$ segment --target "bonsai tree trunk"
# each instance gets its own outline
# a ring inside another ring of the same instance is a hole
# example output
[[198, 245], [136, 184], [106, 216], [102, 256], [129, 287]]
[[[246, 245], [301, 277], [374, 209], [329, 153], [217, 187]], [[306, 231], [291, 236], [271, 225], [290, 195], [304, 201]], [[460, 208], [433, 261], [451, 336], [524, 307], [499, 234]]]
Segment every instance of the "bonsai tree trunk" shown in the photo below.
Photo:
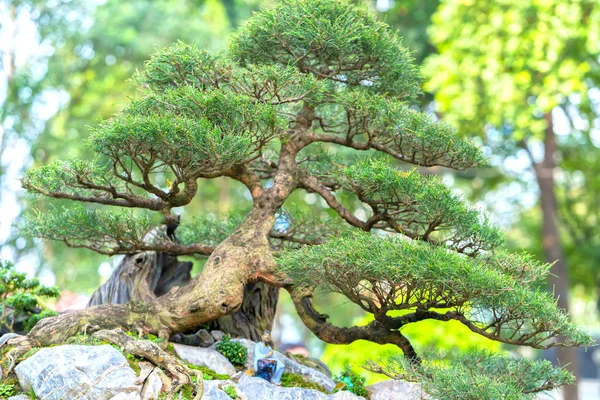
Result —
[[[125, 256], [106, 282], [94, 292], [87, 306], [89, 307], [104, 304], [125, 304], [131, 300], [147, 302], [166, 293], [176, 286], [180, 287], [190, 282], [191, 276], [192, 262], [179, 262], [177, 257], [166, 253], [146, 252], [137, 254]], [[243, 301], [239, 310], [210, 323], [210, 330], [220, 330], [235, 337], [242, 337], [255, 341], [259, 341], [263, 331], [272, 329], [278, 298], [278, 288], [261, 283], [250, 283], [245, 286]], [[193, 333], [197, 331], [198, 327], [194, 327], [188, 333]]]
[[242, 305], [239, 310], [232, 314], [225, 316], [213, 321], [209, 325], [211, 330], [218, 330], [228, 333], [234, 337], [241, 337], [249, 339], [256, 342], [260, 341], [262, 333], [266, 330], [272, 330], [279, 293], [279, 289], [264, 283], [257, 282], [247, 284], [244, 290], [244, 295]]

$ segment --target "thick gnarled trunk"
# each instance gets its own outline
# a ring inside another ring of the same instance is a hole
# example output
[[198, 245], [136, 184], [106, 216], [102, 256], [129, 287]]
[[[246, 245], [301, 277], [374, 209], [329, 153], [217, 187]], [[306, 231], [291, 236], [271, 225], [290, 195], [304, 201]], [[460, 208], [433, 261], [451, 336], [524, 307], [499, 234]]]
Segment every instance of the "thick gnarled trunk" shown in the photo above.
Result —
[[[104, 304], [42, 320], [34, 328], [27, 337], [30, 345], [38, 346], [64, 342], [68, 338], [84, 330], [90, 332], [98, 330], [119, 328], [140, 333], [153, 333], [165, 339], [176, 333], [188, 332], [201, 325], [235, 313], [239, 310], [246, 311], [243, 306], [244, 294], [249, 286], [268, 279], [274, 272], [274, 261], [268, 239], [268, 235], [272, 227], [277, 206], [270, 202], [263, 202], [258, 205], [232, 235], [220, 244], [208, 259], [201, 273], [182, 286], [172, 285], [167, 293], [159, 297], [140, 295], [144, 290], [148, 290], [160, 274], [150, 268], [152, 257], [144, 256], [132, 257], [124, 268], [139, 269], [140, 275], [129, 294], [142, 297], [123, 304]], [[263, 324], [270, 323], [270, 307], [264, 314], [256, 313], [245, 321]], [[264, 299], [260, 286], [255, 285], [253, 295], [249, 297], [251, 307]], [[232, 316], [232, 327], [242, 333], [239, 316]], [[171, 269], [185, 271], [185, 265], [171, 259]], [[260, 327], [245, 330], [254, 335], [261, 329]], [[275, 301], [272, 296], [270, 305], [274, 313]]]
[[[124, 257], [106, 282], [94, 292], [89, 302], [88, 307], [104, 304], [125, 304], [131, 300], [135, 301], [148, 302], [168, 292], [171, 288], [189, 283], [191, 276], [192, 262], [179, 262], [177, 257], [163, 253], [147, 252]], [[265, 330], [271, 330], [274, 320], [278, 297], [278, 289], [263, 283], [256, 282], [247, 284], [244, 290], [244, 297], [240, 309], [232, 314], [224, 316], [210, 323], [210, 329], [217, 329], [236, 337], [244, 337], [257, 342]], [[189, 333], [195, 332], [198, 327], [194, 327]]]

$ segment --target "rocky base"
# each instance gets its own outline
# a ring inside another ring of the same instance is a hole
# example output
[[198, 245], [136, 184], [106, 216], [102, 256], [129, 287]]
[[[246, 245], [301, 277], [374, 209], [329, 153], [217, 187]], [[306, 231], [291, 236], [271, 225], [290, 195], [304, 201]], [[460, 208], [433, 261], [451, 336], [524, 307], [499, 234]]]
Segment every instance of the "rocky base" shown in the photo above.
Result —
[[[25, 392], [11, 397], [0, 397], [15, 400], [23, 400], [35, 397], [47, 400], [71, 399], [88, 400], [155, 400], [171, 398], [174, 390], [179, 389], [175, 399], [193, 400], [192, 387], [175, 388], [171, 380], [162, 369], [139, 358], [123, 354], [117, 346], [97, 343], [70, 344], [33, 350], [17, 366], [13, 374], [3, 378], [2, 385], [13, 385], [14, 393]], [[254, 354], [254, 342], [244, 339], [234, 339], [248, 348], [247, 365], [234, 367], [225, 356], [215, 350], [216, 344], [222, 337], [221, 332], [214, 332], [213, 340], [207, 348], [178, 344], [169, 345], [169, 352], [184, 361], [186, 365], [204, 377], [203, 383], [204, 391], [202, 399], [210, 400], [315, 399], [357, 400], [364, 398], [343, 390], [334, 393], [336, 386], [326, 366], [312, 359], [304, 360], [306, 365], [276, 351], [277, 356], [285, 365], [285, 373], [295, 375], [294, 379], [306, 387], [285, 387], [274, 385], [260, 378], [251, 376]], [[421, 392], [416, 385], [397, 381], [388, 381], [368, 387], [371, 400], [390, 399], [406, 400], [421, 399]]]

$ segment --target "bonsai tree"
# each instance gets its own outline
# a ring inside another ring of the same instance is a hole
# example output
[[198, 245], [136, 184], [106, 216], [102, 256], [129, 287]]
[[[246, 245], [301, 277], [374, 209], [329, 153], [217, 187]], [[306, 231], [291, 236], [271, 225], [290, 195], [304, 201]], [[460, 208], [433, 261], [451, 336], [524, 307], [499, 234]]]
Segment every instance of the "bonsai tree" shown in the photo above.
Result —
[[[438, 179], [427, 174], [427, 167], [466, 169], [486, 163], [479, 148], [456, 135], [451, 127], [413, 108], [422, 80], [398, 34], [364, 10], [341, 0], [288, 0], [254, 15], [233, 38], [226, 54], [211, 54], [183, 42], [157, 52], [136, 77], [142, 93], [112, 119], [92, 128], [88, 144], [97, 159], [58, 161], [29, 171], [21, 182], [29, 192], [51, 198], [72, 200], [74, 205], [51, 214], [32, 215], [22, 227], [23, 233], [105, 253], [127, 255], [113, 278], [93, 299], [94, 307], [41, 320], [26, 337], [11, 340], [11, 358], [16, 359], [31, 347], [59, 343], [84, 330], [164, 366], [181, 383], [189, 382], [188, 371], [160, 349], [151, 350], [124, 337], [120, 330], [153, 333], [166, 341], [176, 333], [193, 331], [210, 322], [230, 333], [255, 339], [272, 323], [278, 287], [289, 291], [301, 319], [312, 332], [327, 343], [347, 344], [360, 339], [397, 346], [405, 358], [384, 360], [370, 367], [394, 377], [438, 383], [455, 364], [428, 361], [419, 355], [402, 332], [403, 326], [424, 320], [459, 321], [473, 332], [503, 343], [539, 348], [592, 345], [593, 341], [558, 309], [552, 294], [537, 289], [537, 284], [546, 277], [549, 267], [524, 254], [511, 254], [502, 248], [503, 236], [478, 210], [471, 207]], [[501, 376], [497, 391], [512, 399], [569, 382], [569, 374], [548, 366], [484, 354], [458, 372], [472, 380], [455, 390], [469, 391]], [[199, 178], [210, 179], [226, 176], [245, 185], [253, 201], [246, 215], [210, 219], [178, 217], [173, 210], [188, 205], [198, 192]], [[341, 293], [375, 318], [369, 325], [343, 328], [334, 326], [312, 306], [312, 295], [318, 289]], [[335, 218], [316, 210], [309, 215], [295, 213], [287, 200], [298, 189], [322, 197]], [[189, 265], [178, 261], [177, 256], [191, 254], [208, 257], [201, 273], [189, 279]]]

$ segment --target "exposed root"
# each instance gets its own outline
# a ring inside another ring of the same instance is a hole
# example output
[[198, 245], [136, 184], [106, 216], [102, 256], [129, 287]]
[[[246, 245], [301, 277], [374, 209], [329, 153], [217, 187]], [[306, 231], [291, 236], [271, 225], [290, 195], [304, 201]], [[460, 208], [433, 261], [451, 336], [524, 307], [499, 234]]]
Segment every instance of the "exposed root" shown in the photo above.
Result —
[[110, 330], [100, 330], [92, 334], [92, 337], [118, 345], [126, 353], [149, 360], [154, 364], [161, 367], [171, 375], [172, 374], [174, 387], [169, 399], [173, 399], [174, 397], [185, 385], [192, 384], [191, 375], [196, 375], [196, 395], [194, 399], [201, 399], [203, 392], [203, 375], [189, 369], [179, 360], [161, 348], [158, 344], [145, 340], [135, 340], [118, 328]]
[[2, 378], [6, 377], [12, 372], [16, 365], [18, 359], [29, 351], [33, 348], [36, 347], [36, 343], [27, 336], [20, 336], [10, 340], [3, 346], [15, 346], [7, 353], [6, 358], [9, 364], [5, 371], [2, 372]]

